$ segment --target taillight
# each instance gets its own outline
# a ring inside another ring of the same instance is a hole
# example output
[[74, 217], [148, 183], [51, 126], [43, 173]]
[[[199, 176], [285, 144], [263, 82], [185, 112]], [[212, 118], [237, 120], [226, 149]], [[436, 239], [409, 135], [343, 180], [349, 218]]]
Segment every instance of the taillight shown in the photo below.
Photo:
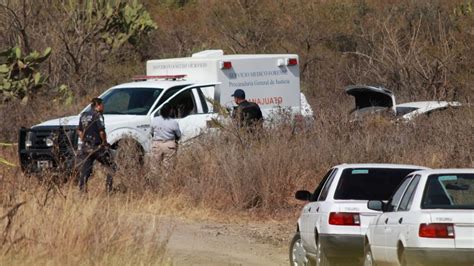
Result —
[[298, 64], [298, 60], [295, 58], [291, 58], [287, 59], [287, 65], [290, 66], [296, 65]]
[[420, 224], [419, 231], [419, 235], [420, 237], [431, 238], [455, 238], [454, 227], [454, 225], [450, 223], [433, 223], [429, 224]]
[[331, 212], [329, 216], [329, 224], [333, 225], [354, 226], [359, 226], [360, 224], [360, 218], [359, 213], [355, 213], [335, 212]]

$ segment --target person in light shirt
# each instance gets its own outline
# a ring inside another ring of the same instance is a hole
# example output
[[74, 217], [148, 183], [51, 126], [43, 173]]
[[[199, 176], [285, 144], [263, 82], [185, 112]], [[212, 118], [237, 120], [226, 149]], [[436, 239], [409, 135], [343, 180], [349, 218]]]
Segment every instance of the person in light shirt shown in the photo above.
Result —
[[152, 141], [151, 165], [155, 167], [162, 167], [168, 170], [173, 167], [175, 164], [178, 146], [178, 142], [181, 137], [181, 132], [177, 120], [173, 118], [174, 110], [170, 104], [165, 104], [160, 111], [160, 116], [154, 117], [151, 123]]

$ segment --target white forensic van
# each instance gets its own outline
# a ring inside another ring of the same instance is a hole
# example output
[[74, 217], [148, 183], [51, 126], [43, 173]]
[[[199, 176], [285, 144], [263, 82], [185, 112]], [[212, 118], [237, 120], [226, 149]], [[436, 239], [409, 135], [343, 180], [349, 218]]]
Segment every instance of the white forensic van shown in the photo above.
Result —
[[[98, 96], [103, 99], [105, 107], [104, 117], [108, 139], [113, 148], [117, 148], [123, 138], [132, 139], [143, 153], [149, 152], [151, 145], [151, 132], [150, 124], [153, 117], [158, 115], [161, 107], [168, 102], [177, 108], [179, 125], [183, 133], [183, 140], [195, 137], [208, 128], [219, 115], [217, 105], [231, 107], [233, 98], [231, 96], [235, 89], [243, 89], [246, 93], [247, 99], [260, 105], [265, 119], [283, 110], [306, 117], [312, 117], [313, 113], [304, 96], [300, 91], [299, 58], [294, 54], [224, 55], [223, 50], [207, 50], [194, 54], [190, 57], [153, 60], [146, 61], [146, 76], [135, 77], [134, 81], [114, 86]], [[21, 128], [19, 140], [19, 150], [22, 169], [31, 171], [54, 167], [66, 162], [78, 145], [76, 130], [79, 120], [79, 115], [47, 121], [29, 128]], [[60, 154], [53, 154], [52, 147], [60, 146]], [[82, 111], [88, 110], [89, 106]]]

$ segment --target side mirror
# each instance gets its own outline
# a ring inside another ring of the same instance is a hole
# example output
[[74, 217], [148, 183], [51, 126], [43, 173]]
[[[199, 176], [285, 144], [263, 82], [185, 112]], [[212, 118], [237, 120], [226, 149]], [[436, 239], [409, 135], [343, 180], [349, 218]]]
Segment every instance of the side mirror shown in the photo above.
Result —
[[384, 203], [382, 201], [378, 200], [369, 200], [367, 204], [368, 209], [374, 210], [377, 211], [383, 211]]
[[311, 198], [311, 193], [308, 191], [304, 190], [300, 190], [295, 193], [295, 198], [299, 200], [305, 201], [309, 201]]

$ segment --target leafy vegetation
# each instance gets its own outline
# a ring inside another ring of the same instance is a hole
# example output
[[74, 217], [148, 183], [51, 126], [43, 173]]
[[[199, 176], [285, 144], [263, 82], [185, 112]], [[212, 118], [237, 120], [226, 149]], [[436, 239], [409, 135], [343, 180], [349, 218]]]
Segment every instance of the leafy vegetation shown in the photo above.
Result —
[[39, 72], [39, 65], [49, 57], [51, 52], [51, 48], [47, 48], [42, 54], [36, 51], [33, 52], [28, 55], [23, 56], [20, 47], [14, 47], [0, 53], [0, 90], [2, 102], [8, 101], [14, 99], [23, 100], [37, 91], [45, 85], [46, 78]]

